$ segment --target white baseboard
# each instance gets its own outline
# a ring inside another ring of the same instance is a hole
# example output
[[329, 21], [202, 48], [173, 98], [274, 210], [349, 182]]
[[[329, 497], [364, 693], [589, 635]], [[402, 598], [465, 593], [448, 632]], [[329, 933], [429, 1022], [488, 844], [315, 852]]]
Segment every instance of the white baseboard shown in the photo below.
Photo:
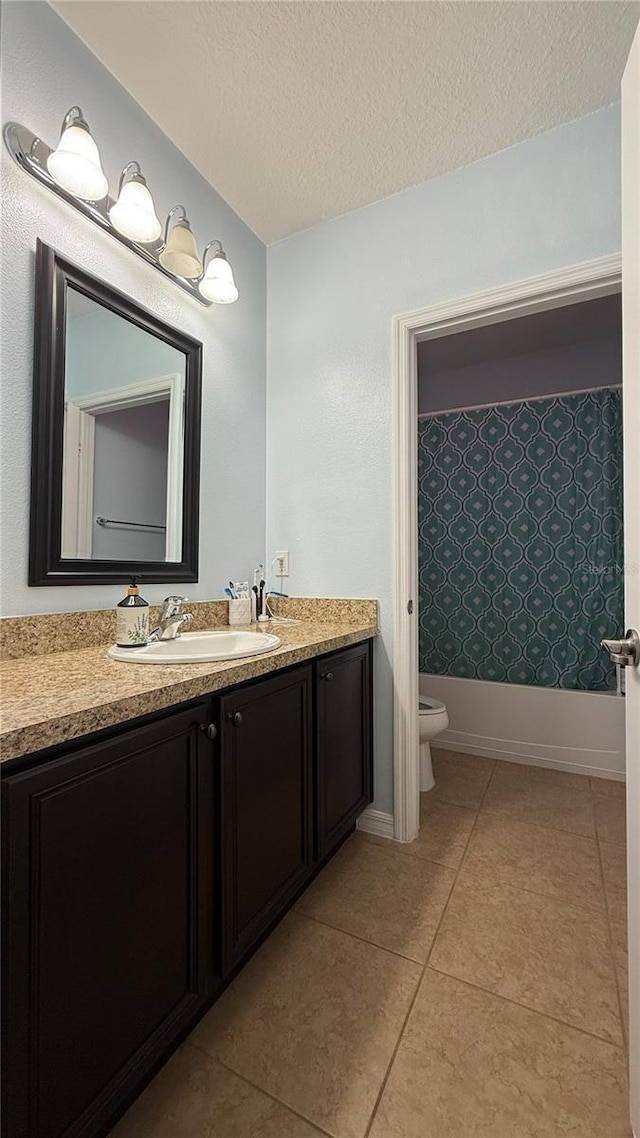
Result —
[[388, 839], [394, 839], [395, 835], [394, 815], [371, 808], [367, 808], [359, 818], [357, 822], [357, 828], [362, 831], [368, 833]]

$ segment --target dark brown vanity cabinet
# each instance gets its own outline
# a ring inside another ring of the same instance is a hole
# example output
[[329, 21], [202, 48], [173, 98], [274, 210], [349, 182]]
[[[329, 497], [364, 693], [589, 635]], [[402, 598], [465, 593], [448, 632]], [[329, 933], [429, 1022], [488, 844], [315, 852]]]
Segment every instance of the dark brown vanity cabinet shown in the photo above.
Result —
[[206, 705], [201, 705], [12, 775], [4, 783], [4, 1073], [3, 1137], [8, 1138], [59, 1138], [100, 1133], [198, 1013], [214, 987], [213, 960], [214, 868], [212, 747], [205, 732], [209, 721]]
[[371, 648], [369, 642], [293, 667], [133, 725], [119, 727], [3, 768], [3, 1095], [2, 1138], [101, 1138], [286, 910], [352, 827], [371, 796]]
[[369, 641], [322, 658], [316, 664], [316, 771], [317, 857], [321, 859], [331, 852], [353, 826], [358, 816], [372, 799], [372, 744], [371, 649]]
[[313, 862], [313, 812], [312, 667], [303, 666], [223, 696], [220, 701], [221, 745], [222, 865], [222, 939], [225, 972], [233, 968], [288, 905], [311, 874]]

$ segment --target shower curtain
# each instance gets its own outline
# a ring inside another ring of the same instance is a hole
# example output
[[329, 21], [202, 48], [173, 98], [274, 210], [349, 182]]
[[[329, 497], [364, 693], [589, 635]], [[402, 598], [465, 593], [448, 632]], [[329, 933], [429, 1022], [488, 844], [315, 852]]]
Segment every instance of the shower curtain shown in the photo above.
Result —
[[611, 389], [436, 415], [419, 420], [419, 476], [420, 672], [591, 691], [611, 689], [615, 681], [608, 657], [599, 647], [600, 638], [623, 631], [622, 419], [620, 391]]

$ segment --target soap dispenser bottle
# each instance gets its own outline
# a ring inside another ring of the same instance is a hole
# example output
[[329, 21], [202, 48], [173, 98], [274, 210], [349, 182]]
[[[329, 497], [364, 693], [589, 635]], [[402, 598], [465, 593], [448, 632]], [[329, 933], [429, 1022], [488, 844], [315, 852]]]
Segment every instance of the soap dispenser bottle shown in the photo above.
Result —
[[136, 577], [131, 580], [126, 596], [118, 604], [116, 608], [116, 642], [119, 647], [129, 647], [134, 648], [143, 646], [147, 643], [149, 632], [149, 603], [140, 595]]

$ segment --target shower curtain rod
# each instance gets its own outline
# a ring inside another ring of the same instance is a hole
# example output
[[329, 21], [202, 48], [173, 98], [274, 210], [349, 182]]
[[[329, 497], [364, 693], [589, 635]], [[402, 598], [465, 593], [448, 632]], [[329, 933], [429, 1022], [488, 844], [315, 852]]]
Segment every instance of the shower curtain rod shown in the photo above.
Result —
[[510, 406], [517, 403], [526, 403], [563, 398], [573, 395], [585, 394], [607, 390], [621, 390], [622, 384], [608, 384], [558, 393], [551, 393], [524, 398], [503, 400], [467, 406], [418, 413], [418, 421], [446, 414], [462, 413], [468, 411], [482, 410], [505, 406]]

